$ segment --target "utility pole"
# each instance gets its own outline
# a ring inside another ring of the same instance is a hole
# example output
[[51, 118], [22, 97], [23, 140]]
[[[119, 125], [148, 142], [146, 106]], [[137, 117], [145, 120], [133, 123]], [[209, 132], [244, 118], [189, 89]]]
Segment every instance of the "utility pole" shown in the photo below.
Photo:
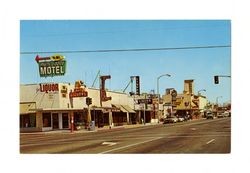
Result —
[[145, 119], [146, 115], [145, 117], [146, 104], [147, 104], [146, 100], [147, 94], [145, 92], [145, 97], [144, 110], [144, 126], [146, 123], [146, 117]]
[[88, 114], [87, 121], [89, 130], [90, 128], [91, 118], [91, 114], [89, 105], [93, 104], [92, 103], [92, 98], [88, 97], [86, 97], [86, 103], [88, 106]]

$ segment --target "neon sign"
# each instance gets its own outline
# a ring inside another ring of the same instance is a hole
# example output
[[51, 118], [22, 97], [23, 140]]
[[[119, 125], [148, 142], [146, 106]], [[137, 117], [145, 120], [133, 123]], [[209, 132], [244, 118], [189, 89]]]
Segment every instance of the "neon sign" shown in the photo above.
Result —
[[37, 55], [35, 59], [39, 66], [39, 71], [40, 77], [46, 77], [51, 76], [49, 77], [57, 76], [61, 76], [65, 74], [66, 70], [66, 62], [64, 58], [64, 56], [60, 55], [55, 55], [48, 57], [40, 57]]
[[73, 91], [71, 89], [69, 95], [70, 98], [79, 97], [87, 97], [88, 95], [88, 93], [85, 89], [85, 87], [82, 81], [76, 81], [75, 83], [75, 87]]

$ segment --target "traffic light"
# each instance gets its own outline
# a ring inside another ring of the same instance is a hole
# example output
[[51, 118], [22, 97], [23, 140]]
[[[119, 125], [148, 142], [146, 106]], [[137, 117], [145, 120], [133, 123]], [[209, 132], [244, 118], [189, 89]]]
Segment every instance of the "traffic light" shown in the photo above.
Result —
[[89, 105], [89, 97], [86, 97], [86, 104]]
[[88, 97], [86, 97], [86, 103], [88, 106], [92, 104], [92, 98]]
[[136, 95], [140, 95], [140, 80], [139, 76], [136, 76]]
[[219, 76], [214, 76], [214, 82], [215, 84], [219, 84]]

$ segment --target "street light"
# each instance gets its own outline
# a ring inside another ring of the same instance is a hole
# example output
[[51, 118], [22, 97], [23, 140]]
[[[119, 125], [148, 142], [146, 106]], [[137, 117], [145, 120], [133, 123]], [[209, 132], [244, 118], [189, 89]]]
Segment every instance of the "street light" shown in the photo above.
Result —
[[158, 121], [159, 119], [159, 110], [160, 100], [159, 87], [159, 79], [164, 76], [171, 77], [171, 75], [169, 74], [162, 74], [164, 75], [159, 75], [161, 76], [157, 77], [157, 89], [158, 103]]
[[222, 98], [222, 96], [218, 96], [217, 98], [216, 96], [216, 103], [218, 106], [218, 99], [221, 98]]
[[206, 92], [206, 90], [204, 89], [202, 89], [198, 91], [198, 95], [200, 95], [201, 90], [202, 91]]

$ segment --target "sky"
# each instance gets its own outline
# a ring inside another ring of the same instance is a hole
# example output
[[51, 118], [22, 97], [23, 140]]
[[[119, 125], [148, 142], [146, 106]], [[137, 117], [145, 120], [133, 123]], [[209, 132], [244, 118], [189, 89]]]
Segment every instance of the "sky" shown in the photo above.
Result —
[[[64, 76], [58, 76], [43, 78], [39, 77], [39, 72], [38, 65], [35, 60], [36, 54], [42, 57], [54, 55], [56, 53], [35, 53], [38, 52], [55, 52], [59, 53], [63, 51], [89, 51], [100, 50], [133, 49], [170, 48], [209, 46], [223, 46], [231, 45], [231, 24], [230, 20], [20, 20], [20, 83], [24, 84], [54, 82], [68, 82], [73, 83], [77, 80], [83, 80], [87, 86], [91, 86], [99, 69], [102, 75], [111, 75], [111, 80], [107, 80], [106, 86], [109, 90], [122, 91], [127, 85], [131, 76], [140, 76], [141, 86], [141, 93], [153, 90], [157, 91], [157, 77], [163, 74], [170, 74], [171, 77], [164, 76], [159, 79], [159, 88], [160, 94], [164, 94], [166, 88], [175, 88], [178, 93], [182, 93], [184, 88], [184, 80], [189, 79], [194, 79], [194, 89], [195, 93], [204, 89], [201, 93], [207, 97], [209, 101], [214, 102], [219, 96], [219, 103], [231, 101], [231, 78], [224, 77], [219, 79], [220, 83], [216, 85], [213, 80], [213, 75], [231, 75], [231, 48], [229, 47], [206, 49], [186, 49], [150, 51], [101, 52], [91, 52], [61, 53], [65, 58], [67, 62], [66, 73]], [[25, 54], [28, 52], [35, 52], [31, 54]], [[131, 90], [129, 86], [126, 92]], [[98, 87], [97, 83], [94, 87]]]

